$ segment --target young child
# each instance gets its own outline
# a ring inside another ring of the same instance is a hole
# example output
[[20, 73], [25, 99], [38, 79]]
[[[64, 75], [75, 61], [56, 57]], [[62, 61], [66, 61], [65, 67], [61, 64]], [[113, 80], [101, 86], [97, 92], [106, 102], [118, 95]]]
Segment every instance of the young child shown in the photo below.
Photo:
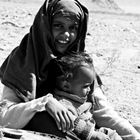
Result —
[[95, 126], [96, 124], [93, 117], [92, 113], [94, 109], [94, 104], [93, 102], [91, 103], [88, 98], [90, 93], [90, 87], [95, 81], [96, 77], [96, 73], [94, 69], [92, 58], [86, 53], [80, 53], [78, 54], [65, 56], [61, 58], [55, 59], [52, 60], [49, 65], [49, 76], [52, 72], [53, 74], [53, 79], [49, 80], [53, 86], [52, 85], [52, 90], [55, 89], [55, 90], [51, 92], [56, 99], [67, 108], [73, 108], [77, 114], [77, 116], [73, 116], [73, 118], [75, 126], [73, 132], [82, 140], [96, 140], [94, 139], [101, 140], [122, 140], [122, 139], [115, 131], [108, 128], [104, 128], [96, 129]]

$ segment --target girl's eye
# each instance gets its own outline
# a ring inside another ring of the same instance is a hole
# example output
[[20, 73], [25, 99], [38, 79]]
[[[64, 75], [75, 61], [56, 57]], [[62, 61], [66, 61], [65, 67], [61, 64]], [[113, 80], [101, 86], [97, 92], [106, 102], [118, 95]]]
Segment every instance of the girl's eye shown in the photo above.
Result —
[[79, 30], [78, 29], [78, 25], [74, 25], [70, 27], [70, 30], [75, 31]]
[[53, 28], [58, 29], [62, 28], [63, 26], [61, 24], [55, 23], [54, 25], [53, 23]]

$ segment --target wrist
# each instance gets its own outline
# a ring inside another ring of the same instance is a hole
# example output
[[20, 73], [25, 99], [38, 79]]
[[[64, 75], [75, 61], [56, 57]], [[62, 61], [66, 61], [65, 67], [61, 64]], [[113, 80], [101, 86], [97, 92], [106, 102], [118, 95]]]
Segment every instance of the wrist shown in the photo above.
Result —
[[53, 98], [53, 95], [49, 93], [47, 95], [37, 99], [36, 105], [36, 109], [34, 109], [38, 112], [41, 112], [46, 110], [46, 104], [49, 102], [50, 98]]
[[48, 107], [48, 105], [52, 103], [52, 99], [53, 101], [55, 99], [51, 93], [47, 94], [46, 96], [45, 109], [46, 111]]
[[45, 97], [43, 102], [45, 102], [45, 104], [48, 103], [49, 100], [53, 98], [53, 95], [50, 93], [48, 93]]

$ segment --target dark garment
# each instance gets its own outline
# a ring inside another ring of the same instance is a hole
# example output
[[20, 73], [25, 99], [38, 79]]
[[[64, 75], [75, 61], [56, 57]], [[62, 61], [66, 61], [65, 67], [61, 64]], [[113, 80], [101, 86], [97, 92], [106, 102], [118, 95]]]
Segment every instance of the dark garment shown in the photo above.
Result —
[[[58, 130], [57, 126], [54, 119], [48, 112], [44, 111], [45, 112], [36, 113], [36, 115], [35, 115], [24, 129], [38, 132], [42, 132], [53, 135], [58, 137], [67, 139], [68, 140], [88, 140], [97, 138], [104, 138], [100, 136], [101, 134], [102, 133], [103, 133], [111, 139], [109, 140], [122, 140], [122, 139], [115, 130], [114, 130], [107, 128], [104, 127], [98, 128], [95, 127], [95, 121], [90, 117], [89, 113], [92, 106], [91, 103], [87, 102], [83, 104], [76, 109], [79, 110], [78, 115], [79, 113], [78, 121], [75, 122], [76, 125], [74, 131], [72, 132], [63, 133], [62, 131]], [[66, 107], [70, 106], [73, 107], [77, 106], [77, 103], [73, 101], [74, 102], [70, 102], [70, 100], [59, 96], [56, 96], [59, 101]], [[99, 134], [94, 134], [96, 133], [93, 131], [95, 131]], [[100, 139], [98, 140], [102, 140], [104, 139]]]
[[52, 118], [45, 110], [44, 112], [36, 113], [35, 115], [28, 124], [29, 125], [27, 125], [22, 129], [29, 130], [39, 132], [41, 132], [49, 134], [60, 137], [61, 138], [63, 138], [67, 140], [80, 140], [75, 134], [71, 132], [65, 133], [61, 132], [63, 131], [58, 130], [58, 128], [55, 122], [54, 118]]
[[[53, 38], [51, 29], [52, 19], [55, 13], [65, 10], [68, 13], [72, 13], [72, 15], [76, 15], [77, 18], [78, 16], [79, 22], [79, 26], [76, 40], [69, 46], [68, 45], [68, 49], [65, 54], [70, 53], [74, 53], [82, 51], [84, 51], [85, 45], [85, 39], [87, 28], [88, 15], [88, 11], [87, 8], [82, 5], [79, 1], [75, 0], [46, 0], [43, 5], [38, 12], [28, 34], [23, 38], [19, 46], [15, 48], [7, 58], [2, 65], [0, 69], [0, 75], [2, 79], [2, 83], [7, 86], [13, 89], [17, 94], [23, 101], [27, 101], [43, 96], [39, 94], [41, 89], [47, 93], [47, 89], [42, 89], [44, 83], [47, 79], [48, 75], [48, 62], [55, 57], [60, 56], [60, 54], [56, 51]], [[59, 7], [58, 9], [54, 9], [54, 6]]]

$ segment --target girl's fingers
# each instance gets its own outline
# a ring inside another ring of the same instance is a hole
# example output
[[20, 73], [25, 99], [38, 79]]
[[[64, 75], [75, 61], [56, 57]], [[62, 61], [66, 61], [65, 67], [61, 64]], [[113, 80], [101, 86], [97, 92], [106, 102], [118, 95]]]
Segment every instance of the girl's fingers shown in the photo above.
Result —
[[66, 132], [66, 122], [64, 117], [62, 113], [59, 113], [58, 115], [60, 119], [60, 123], [61, 129], [63, 132]]
[[75, 117], [71, 112], [68, 111], [68, 117], [70, 122], [68, 123], [70, 123], [69, 130], [73, 131], [74, 127], [74, 120], [76, 119], [76, 115]]
[[69, 110], [72, 114], [77, 116], [78, 115], [76, 110], [71, 107], [66, 108], [68, 109], [68, 112]]
[[57, 126], [59, 130], [63, 130], [61, 128], [61, 123], [60, 119], [58, 115], [56, 115], [54, 119], [55, 119]]
[[66, 125], [66, 131], [69, 131], [71, 128], [71, 122], [68, 112], [64, 112], [63, 114], [65, 119]]

